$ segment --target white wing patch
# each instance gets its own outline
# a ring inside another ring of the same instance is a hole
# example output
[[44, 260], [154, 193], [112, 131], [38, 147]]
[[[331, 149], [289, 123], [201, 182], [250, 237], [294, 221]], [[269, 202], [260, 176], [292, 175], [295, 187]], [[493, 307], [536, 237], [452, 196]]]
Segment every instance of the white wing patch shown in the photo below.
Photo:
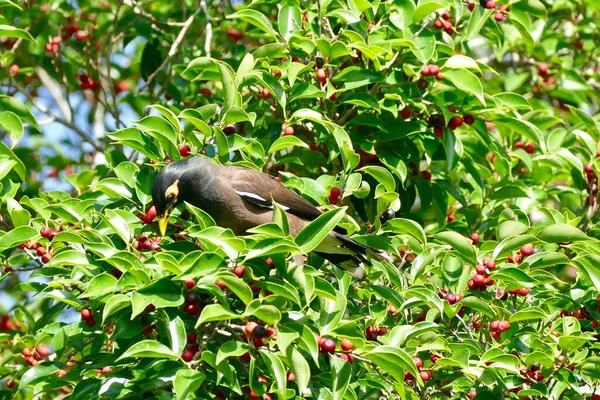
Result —
[[[268, 208], [273, 209], [273, 205], [271, 201], [264, 198], [254, 193], [235, 190], [236, 193], [240, 196], [260, 206]], [[283, 205], [280, 205], [284, 211], [288, 211], [290, 208]]]

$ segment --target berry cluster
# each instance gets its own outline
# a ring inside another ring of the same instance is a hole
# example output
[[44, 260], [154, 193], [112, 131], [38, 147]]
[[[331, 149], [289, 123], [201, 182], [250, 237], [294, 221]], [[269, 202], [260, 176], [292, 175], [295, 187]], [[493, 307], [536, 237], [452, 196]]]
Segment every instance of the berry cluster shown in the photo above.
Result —
[[377, 328], [372, 325], [367, 327], [365, 331], [367, 341], [368, 340], [373, 341], [377, 341], [378, 337], [378, 336], [382, 336], [386, 334], [387, 332], [387, 328], [383, 327]]
[[[413, 356], [412, 359], [415, 365], [419, 371], [419, 374], [424, 383], [425, 382], [430, 381], [433, 376], [430, 370], [426, 370], [422, 369], [424, 364], [422, 359], [417, 356]], [[405, 381], [410, 381], [414, 380], [414, 376], [407, 371], [405, 371]]]
[[330, 191], [329, 200], [330, 204], [335, 205], [338, 203], [339, 198], [341, 195], [341, 189], [337, 187], [333, 187]]
[[38, 363], [51, 355], [51, 349], [45, 344], [43, 343], [38, 345], [34, 349], [24, 348], [21, 353], [25, 359], [26, 363], [31, 366], [36, 366]]
[[523, 149], [529, 154], [533, 154], [535, 151], [535, 144], [531, 142], [527, 144], [522, 143], [524, 142], [518, 141], [516, 143], [515, 141], [514, 148], [517, 149]]
[[89, 77], [85, 74], [81, 73], [83, 74], [79, 74], [80, 88], [82, 90], [84, 90], [89, 89], [94, 91], [100, 89], [100, 82]]
[[444, 31], [451, 36], [454, 31], [452, 22], [450, 21], [451, 17], [451, 15], [449, 11], [445, 11], [441, 13], [440, 18], [435, 21], [434, 24], [435, 28], [446, 30]]
[[487, 287], [493, 285], [494, 281], [493, 279], [489, 278], [490, 271], [494, 270], [496, 267], [496, 262], [486, 257], [480, 264], [478, 264], [475, 270], [475, 273], [467, 283], [467, 287], [471, 290], [476, 290], [485, 291]]
[[93, 315], [93, 311], [90, 308], [86, 307], [81, 310], [80, 315], [81, 316], [81, 320], [85, 322], [88, 327], [92, 327], [96, 325], [96, 322]]
[[491, 337], [497, 340], [501, 339], [500, 338], [500, 334], [510, 329], [510, 325], [509, 321], [505, 320], [494, 320], [490, 322]]
[[146, 234], [142, 234], [135, 242], [134, 240], [133, 246], [136, 250], [140, 251], [147, 250], [151, 250], [160, 251], [160, 244], [161, 238], [157, 236], [150, 239], [148, 237]]

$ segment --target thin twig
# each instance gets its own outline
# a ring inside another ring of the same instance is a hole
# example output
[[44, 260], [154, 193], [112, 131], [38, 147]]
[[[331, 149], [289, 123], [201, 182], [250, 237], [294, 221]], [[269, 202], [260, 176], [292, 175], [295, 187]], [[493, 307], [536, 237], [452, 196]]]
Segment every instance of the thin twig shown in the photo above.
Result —
[[69, 103], [68, 99], [63, 92], [59, 84], [53, 79], [48, 74], [44, 69], [40, 67], [36, 67], [36, 73], [39, 78], [41, 82], [49, 91], [51, 95], [55, 101], [64, 119], [70, 122], [73, 122], [73, 115], [71, 107]]
[[28, 91], [17, 83], [15, 84], [19, 91], [23, 93], [31, 102], [37, 109], [55, 121], [69, 128], [75, 132], [83, 141], [90, 144], [94, 147], [96, 151], [100, 152], [104, 152], [104, 149], [96, 142], [84, 131], [79, 128], [73, 123], [62, 118], [58, 117], [51, 112], [44, 106], [36, 102], [35, 100]]
[[212, 26], [212, 22], [213, 18], [210, 15], [207, 6], [206, 1], [202, 0], [200, 3], [200, 6], [204, 13], [206, 18], [207, 22], [205, 30], [205, 44], [204, 48], [206, 56], [209, 57], [211, 56], [211, 43], [213, 35]]
[[154, 79], [169, 63], [172, 57], [177, 53], [179, 45], [180, 45], [187, 31], [190, 27], [196, 16], [202, 11], [202, 7], [198, 7], [192, 16], [189, 17], [170, 49], [167, 56], [159, 68], [150, 75], [144, 85], [139, 88], [136, 95], [139, 95]]

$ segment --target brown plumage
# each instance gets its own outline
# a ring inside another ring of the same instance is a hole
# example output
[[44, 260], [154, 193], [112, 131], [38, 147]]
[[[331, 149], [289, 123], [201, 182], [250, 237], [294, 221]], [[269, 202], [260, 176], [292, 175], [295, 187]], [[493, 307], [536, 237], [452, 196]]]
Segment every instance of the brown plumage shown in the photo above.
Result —
[[[173, 207], [183, 201], [187, 202], [206, 211], [220, 227], [229, 228], [237, 235], [245, 235], [248, 229], [273, 221], [273, 200], [285, 209], [290, 229], [290, 234], [294, 236], [311, 221], [321, 215], [321, 211], [298, 194], [282, 185], [269, 175], [247, 168], [231, 166], [220, 166], [203, 157], [196, 157], [168, 165], [158, 175], [154, 183], [152, 194], [159, 218], [159, 223], [163, 234], [166, 229], [168, 216]], [[315, 251], [325, 258], [359, 278], [365, 275], [364, 264], [368, 262], [366, 255], [382, 260], [387, 260], [386, 254], [359, 243], [345, 236], [345, 230], [337, 226]]]

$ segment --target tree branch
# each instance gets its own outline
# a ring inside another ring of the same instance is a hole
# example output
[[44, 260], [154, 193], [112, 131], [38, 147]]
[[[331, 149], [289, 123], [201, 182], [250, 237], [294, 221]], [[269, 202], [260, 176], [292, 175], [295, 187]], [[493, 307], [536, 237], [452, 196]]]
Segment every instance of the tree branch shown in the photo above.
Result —
[[173, 43], [169, 51], [167, 56], [159, 68], [150, 75], [144, 85], [140, 86], [140, 87], [137, 91], [136, 95], [139, 95], [154, 79], [162, 70], [166, 68], [172, 57], [177, 53], [179, 45], [180, 45], [187, 31], [190, 27], [196, 16], [202, 11], [202, 7], [198, 7], [192, 16], [189, 17], [176, 39]]
[[69, 128], [75, 132], [83, 141], [92, 145], [96, 151], [100, 152], [104, 152], [104, 149], [84, 131], [79, 128], [74, 124], [72, 122], [62, 118], [58, 117], [51, 112], [44, 106], [36, 102], [36, 101], [26, 89], [21, 86], [17, 83], [15, 85], [18, 89], [21, 92], [30, 100], [34, 107], [38, 109], [41, 112], [47, 115], [50, 119], [59, 123]]

